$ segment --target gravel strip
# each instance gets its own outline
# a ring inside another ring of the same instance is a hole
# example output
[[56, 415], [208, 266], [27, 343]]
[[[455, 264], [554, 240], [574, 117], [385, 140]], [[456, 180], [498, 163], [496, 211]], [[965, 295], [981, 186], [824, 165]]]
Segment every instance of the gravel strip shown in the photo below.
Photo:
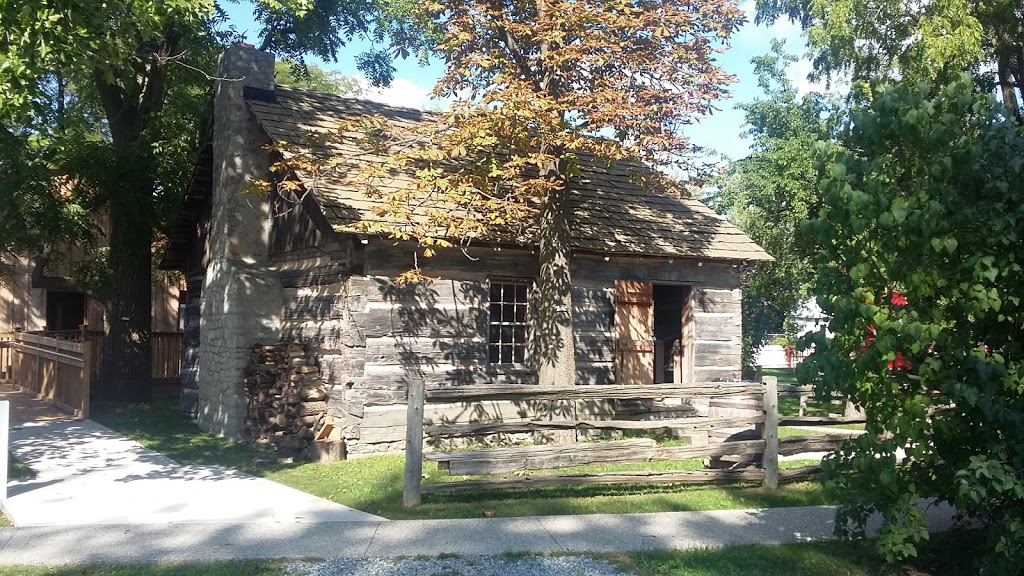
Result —
[[371, 558], [357, 558], [339, 559], [322, 562], [298, 562], [286, 565], [286, 573], [295, 576], [629, 576], [608, 563], [590, 556], [533, 556], [506, 555], [502, 556], [471, 556], [399, 559]]

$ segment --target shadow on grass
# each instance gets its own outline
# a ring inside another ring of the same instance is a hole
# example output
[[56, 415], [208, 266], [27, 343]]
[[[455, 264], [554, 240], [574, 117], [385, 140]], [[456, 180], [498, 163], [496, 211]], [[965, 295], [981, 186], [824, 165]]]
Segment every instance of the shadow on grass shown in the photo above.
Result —
[[[391, 519], [462, 518], [492, 515], [499, 517], [607, 513], [634, 513], [803, 506], [829, 504], [834, 502], [817, 483], [797, 483], [784, 486], [776, 491], [768, 491], [756, 486], [699, 486], [676, 484], [573, 485], [428, 494], [421, 506], [406, 509], [401, 505], [404, 459], [402, 455], [385, 455], [323, 464], [292, 461], [282, 457], [269, 446], [235, 442], [202, 433], [192, 419], [179, 413], [174, 401], [157, 401], [150, 405], [101, 405], [93, 408], [93, 419], [182, 464], [223, 466], [265, 478], [338, 503]], [[702, 467], [702, 461], [697, 460], [604, 466], [600, 471], [635, 469], [693, 469]], [[454, 480], [447, 472], [428, 468], [424, 470], [426, 484]], [[590, 467], [562, 469], [557, 473], [595, 471]]]

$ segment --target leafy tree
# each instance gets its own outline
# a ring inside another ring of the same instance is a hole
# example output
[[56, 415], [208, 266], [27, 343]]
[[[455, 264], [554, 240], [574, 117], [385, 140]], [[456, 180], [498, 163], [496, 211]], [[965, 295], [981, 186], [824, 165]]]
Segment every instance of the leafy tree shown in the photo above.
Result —
[[[808, 339], [816, 351], [798, 370], [802, 381], [813, 381], [819, 394], [840, 393], [867, 410], [867, 434], [853, 440], [825, 461], [826, 478], [849, 500], [841, 509], [837, 526], [848, 533], [861, 531], [869, 513], [878, 510], [883, 517], [879, 546], [890, 560], [914, 555], [917, 543], [928, 537], [922, 515], [912, 504], [921, 497], [950, 502], [964, 515], [980, 521], [989, 545], [978, 566], [989, 573], [1008, 574], [1024, 565], [1024, 291], [1020, 250], [1024, 219], [1024, 131], [990, 95], [977, 96], [977, 87], [965, 76], [943, 88], [908, 83], [876, 89], [871, 103], [854, 111], [847, 147], [835, 151], [819, 145], [824, 173], [821, 211], [804, 226], [817, 247], [815, 289], [835, 337], [819, 332]], [[905, 306], [892, 305], [894, 292], [906, 298]], [[910, 364], [893, 369], [897, 357]]]
[[[529, 1], [463, 0], [422, 4], [421, 21], [431, 23], [438, 36], [436, 52], [447, 64], [433, 95], [455, 101], [450, 111], [436, 115], [432, 121], [409, 128], [370, 120], [379, 152], [390, 154], [389, 160], [366, 168], [367, 194], [384, 199], [377, 223], [367, 224], [370, 231], [419, 241], [418, 254], [429, 258], [436, 249], [486, 239], [535, 240], [539, 245], [538, 359], [541, 384], [574, 384], [575, 378], [567, 194], [583, 160], [649, 162], [687, 172], [694, 187], [703, 182], [706, 168], [694, 159], [694, 147], [683, 134], [685, 127], [708, 112], [733, 78], [716, 66], [714, 57], [742, 20], [742, 14], [729, 0], [709, 0], [685, 5], [654, 0]], [[685, 187], [647, 170], [637, 170], [651, 185], [686, 193]], [[396, 185], [389, 168], [398, 165], [414, 176], [408, 185]], [[415, 215], [413, 205], [434, 207]], [[417, 279], [418, 269], [401, 279]]]
[[808, 47], [813, 56], [816, 75], [827, 77], [847, 72], [856, 84], [863, 86], [880, 77], [938, 84], [949, 82], [966, 69], [983, 79], [981, 89], [998, 88], [1007, 107], [1020, 115], [1019, 96], [1024, 96], [1024, 7], [1019, 0], [936, 0], [928, 2], [908, 2], [897, 0], [758, 0], [756, 22], [769, 22], [785, 17], [800, 23], [806, 30]]
[[334, 71], [326, 70], [314, 65], [307, 64], [303, 66], [294, 61], [285, 59], [275, 61], [275, 82], [282, 85], [297, 87], [318, 92], [329, 93], [346, 96], [359, 97], [362, 93], [362, 89], [357, 79]]
[[[187, 177], [185, 157], [194, 155], [196, 124], [213, 83], [198, 70], [210, 70], [220, 36], [215, 29], [222, 14], [212, 0], [78, 2], [71, 0], [0, 0], [0, 122], [4, 139], [18, 148], [4, 151], [0, 169], [19, 178], [0, 188], [13, 202], [3, 208], [11, 226], [0, 237], [3, 250], [32, 250], [61, 239], [78, 241], [89, 235], [82, 233], [82, 215], [102, 206], [110, 218], [109, 276], [99, 292], [106, 304], [108, 333], [100, 373], [101, 392], [108, 397], [145, 401], [149, 397], [152, 249], [155, 232], [182, 191]], [[264, 47], [288, 54], [312, 53], [333, 58], [346, 39], [384, 21], [386, 16], [401, 8], [404, 2], [327, 0], [257, 0], [256, 18], [264, 25]], [[381, 61], [389, 55], [375, 52], [360, 60], [374, 81], [387, 82], [393, 69]], [[401, 24], [385, 25], [378, 34], [404, 32]]]
[[834, 129], [830, 121], [832, 106], [823, 95], [816, 93], [799, 96], [786, 74], [786, 68], [798, 59], [785, 53], [783, 43], [773, 40], [772, 53], [752, 59], [764, 98], [737, 105], [745, 114], [746, 135], [754, 138], [749, 157], [731, 163], [723, 176], [716, 181], [709, 203], [716, 211], [728, 215], [729, 219], [772, 255], [776, 261], [760, 263], [747, 279], [743, 296], [743, 358], [745, 366], [750, 366], [758, 349], [765, 344], [769, 333], [782, 331], [785, 319], [793, 317], [801, 302], [809, 298], [809, 284], [814, 272], [797, 240], [799, 223], [813, 212], [817, 203], [817, 185], [819, 178], [814, 159], [815, 144], [831, 139]]

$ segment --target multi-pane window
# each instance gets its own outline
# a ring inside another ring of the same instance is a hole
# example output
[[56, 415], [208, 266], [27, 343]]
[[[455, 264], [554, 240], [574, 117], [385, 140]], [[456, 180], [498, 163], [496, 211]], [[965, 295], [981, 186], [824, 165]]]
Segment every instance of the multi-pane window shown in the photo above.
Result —
[[488, 351], [490, 364], [516, 364], [525, 362], [527, 323], [526, 317], [527, 305], [527, 287], [526, 283], [502, 282], [491, 282], [490, 289], [489, 330]]

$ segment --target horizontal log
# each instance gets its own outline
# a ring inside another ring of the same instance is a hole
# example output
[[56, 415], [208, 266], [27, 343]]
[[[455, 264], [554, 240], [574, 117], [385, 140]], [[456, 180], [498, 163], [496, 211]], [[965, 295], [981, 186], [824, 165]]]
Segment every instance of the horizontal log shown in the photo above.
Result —
[[424, 460], [437, 462], [453, 476], [495, 474], [560, 468], [583, 465], [647, 461], [656, 446], [654, 439], [635, 439], [607, 442], [558, 444], [440, 453], [424, 454]]
[[860, 423], [866, 423], [865, 417], [831, 417], [806, 416], [802, 417], [792, 417], [780, 418], [779, 426], [795, 426], [820, 425], [837, 424]]
[[669, 430], [693, 432], [706, 431], [721, 428], [730, 428], [751, 426], [763, 422], [763, 416], [738, 418], [692, 418], [643, 421], [625, 420], [582, 420], [499, 422], [481, 422], [429, 425], [424, 426], [424, 435], [450, 438], [496, 434], [507, 434], [564, 430]]
[[856, 436], [853, 434], [830, 434], [826, 435], [793, 436], [779, 439], [779, 455], [792, 455], [810, 452], [832, 451], [839, 446], [842, 442]]
[[779, 482], [810, 477], [821, 473], [822, 469], [821, 465], [811, 465], [813, 466], [808, 466], [789, 469], [783, 469], [779, 470]]
[[426, 399], [431, 402], [444, 402], [489, 399], [505, 399], [523, 397], [536, 400], [545, 399], [578, 400], [591, 399], [634, 399], [672, 397], [716, 397], [760, 393], [764, 390], [762, 384], [749, 382], [704, 382], [689, 385], [661, 384], [639, 386], [593, 385], [553, 388], [533, 386], [483, 385], [459, 387], [439, 387], [426, 390]]
[[441, 468], [448, 469], [451, 475], [477, 475], [553, 469], [580, 465], [682, 460], [693, 458], [747, 454], [759, 454], [764, 451], [765, 442], [761, 440], [722, 443], [713, 445], [658, 448], [650, 438], [607, 442], [562, 444], [447, 453], [427, 454], [427, 461], [438, 461]]
[[746, 399], [742, 398], [730, 399], [714, 398], [709, 401], [709, 407], [718, 408], [727, 408], [739, 410], [743, 410], [762, 411], [764, 408], [763, 403], [763, 399]]
[[437, 493], [453, 491], [498, 488], [528, 488], [568, 484], [577, 485], [638, 484], [663, 483], [698, 484], [760, 483], [764, 475], [764, 470], [753, 468], [741, 470], [697, 470], [677, 471], [619, 472], [580, 474], [523, 476], [510, 478], [470, 480], [426, 484], [422, 486], [422, 493]]

